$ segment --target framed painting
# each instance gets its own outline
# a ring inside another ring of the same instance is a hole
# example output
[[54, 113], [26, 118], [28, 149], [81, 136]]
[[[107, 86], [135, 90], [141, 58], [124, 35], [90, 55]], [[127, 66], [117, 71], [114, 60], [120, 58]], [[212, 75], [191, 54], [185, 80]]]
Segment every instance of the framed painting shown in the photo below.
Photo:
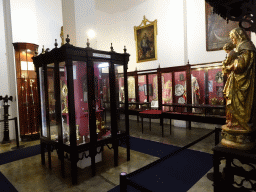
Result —
[[[206, 30], [206, 49], [207, 51], [211, 51], [222, 50], [225, 43], [230, 42], [229, 33], [232, 29], [239, 27], [239, 22], [235, 21], [231, 21], [229, 20], [228, 22], [216, 13], [213, 13], [213, 7], [209, 5], [209, 4], [205, 2]], [[250, 32], [247, 32], [249, 37], [250, 37]]]
[[140, 25], [139, 26], [135, 26], [134, 29], [136, 49], [136, 59], [137, 63], [142, 62], [154, 60], [158, 59], [157, 58], [157, 20], [155, 20], [152, 22], [147, 20], [144, 15], [144, 17]]

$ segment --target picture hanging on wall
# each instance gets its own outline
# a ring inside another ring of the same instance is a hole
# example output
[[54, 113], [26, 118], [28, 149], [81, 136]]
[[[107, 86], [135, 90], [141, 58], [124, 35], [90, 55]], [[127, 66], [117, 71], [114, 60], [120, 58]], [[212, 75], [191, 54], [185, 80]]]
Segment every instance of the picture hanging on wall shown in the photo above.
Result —
[[152, 22], [147, 20], [144, 15], [144, 17], [140, 25], [134, 27], [134, 32], [136, 44], [136, 59], [137, 63], [142, 62], [154, 60], [158, 59], [157, 58], [157, 20], [152, 21]]
[[[225, 43], [230, 42], [229, 33], [232, 29], [239, 27], [239, 23], [234, 21], [227, 21], [217, 14], [213, 12], [213, 7], [209, 5], [209, 4], [205, 2], [205, 6], [206, 30], [206, 50], [209, 51], [222, 50]], [[247, 32], [249, 37], [250, 37], [250, 32]]]

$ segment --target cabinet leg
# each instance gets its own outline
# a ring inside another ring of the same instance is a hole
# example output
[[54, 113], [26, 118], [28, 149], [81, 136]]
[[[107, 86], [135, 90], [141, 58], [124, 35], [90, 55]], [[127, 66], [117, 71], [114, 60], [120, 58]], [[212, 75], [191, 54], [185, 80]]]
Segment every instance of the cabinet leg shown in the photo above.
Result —
[[41, 143], [41, 161], [42, 165], [45, 165], [45, 144]]
[[118, 166], [118, 143], [117, 142], [119, 141], [115, 141], [114, 144], [114, 166]]
[[151, 130], [151, 118], [149, 118], [150, 122], [150, 132]]
[[51, 168], [51, 145], [48, 145], [47, 149], [48, 151], [48, 163], [50, 170]]
[[164, 137], [164, 124], [162, 122], [162, 137]]
[[70, 156], [71, 160], [71, 170], [72, 184], [75, 185], [77, 184], [77, 159], [76, 155], [78, 156], [77, 152], [76, 154], [70, 154], [71, 158]]
[[213, 178], [214, 182], [214, 186], [213, 184], [214, 188], [214, 192], [219, 192], [219, 190], [217, 190], [221, 188], [220, 183], [219, 171], [219, 167], [220, 159], [219, 158], [215, 153], [213, 158], [214, 172]]
[[172, 120], [170, 118], [170, 136], [171, 134], [172, 124]]
[[142, 131], [143, 134], [143, 118], [141, 118]]

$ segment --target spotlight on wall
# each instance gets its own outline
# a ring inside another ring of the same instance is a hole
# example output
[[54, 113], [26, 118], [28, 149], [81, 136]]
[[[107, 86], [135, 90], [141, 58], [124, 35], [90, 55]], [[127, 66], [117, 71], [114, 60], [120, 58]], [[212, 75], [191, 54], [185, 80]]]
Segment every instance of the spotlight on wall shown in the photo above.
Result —
[[87, 33], [87, 34], [89, 38], [89, 39], [93, 39], [96, 35], [94, 31], [95, 30], [90, 29]]

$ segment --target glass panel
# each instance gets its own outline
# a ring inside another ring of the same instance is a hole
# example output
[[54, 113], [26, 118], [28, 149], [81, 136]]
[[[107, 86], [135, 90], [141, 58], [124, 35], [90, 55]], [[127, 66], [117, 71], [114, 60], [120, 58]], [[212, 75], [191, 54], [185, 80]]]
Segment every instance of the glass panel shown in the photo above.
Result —
[[[87, 76], [87, 67], [86, 62], [77, 61], [73, 61], [73, 72], [74, 92], [75, 111], [76, 123], [76, 127], [77, 145], [90, 142], [89, 131], [89, 118], [88, 101], [88, 97]], [[62, 115], [67, 118], [67, 116], [64, 110], [62, 114]]]
[[[131, 104], [135, 102], [136, 102], [136, 90], [135, 85], [136, 87], [135, 80], [135, 76], [128, 76], [128, 95], [129, 109], [133, 110], [134, 108], [135, 110], [136, 106], [135, 104]], [[142, 87], [143, 89], [143, 86]]]
[[111, 134], [110, 127], [110, 92], [109, 75], [109, 63], [102, 63], [94, 62], [94, 80], [95, 94], [96, 114], [96, 127], [97, 127], [96, 131], [98, 139], [108, 138]]
[[[123, 65], [121, 65], [115, 64], [115, 70], [116, 86], [117, 96], [116, 101], [120, 101], [120, 94], [123, 101], [124, 102], [125, 100], [124, 83], [124, 78], [123, 73], [124, 75], [124, 69]], [[119, 111], [117, 111], [117, 118], [114, 120], [118, 122], [117, 123], [118, 134], [122, 133], [120, 132], [125, 132], [125, 122], [124, 107], [125, 107], [124, 103], [120, 105], [119, 106]]]
[[208, 71], [208, 81], [209, 99], [209, 103], [213, 105], [223, 105], [224, 103], [224, 99], [223, 90], [224, 86], [223, 79], [222, 69], [219, 67], [215, 67], [213, 68], [209, 68]]
[[54, 64], [51, 64], [47, 65], [47, 74], [48, 92], [48, 98], [49, 114], [50, 130], [51, 140], [57, 140], [58, 138], [58, 129], [56, 120], [55, 109], [55, 89], [54, 78], [55, 80], [54, 73]]
[[147, 91], [149, 95], [149, 102], [156, 101], [158, 101], [158, 83], [157, 74], [149, 74], [148, 77], [148, 91]]
[[61, 108], [62, 118], [62, 123], [63, 141], [64, 143], [69, 145], [70, 144], [69, 139], [70, 132], [69, 131], [69, 122], [68, 105], [68, 93], [67, 82], [66, 71], [65, 62], [61, 62], [60, 64], [59, 62], [59, 67], [60, 85]]
[[180, 71], [182, 72], [174, 72], [175, 85], [173, 86], [175, 87], [174, 94], [175, 95], [174, 98], [173, 102], [176, 103], [182, 104], [186, 103], [186, 75], [185, 71]]
[[[162, 73], [162, 104], [166, 104], [171, 103], [173, 102], [172, 93], [172, 74], [171, 72], [169, 73]], [[162, 110], [165, 111], [169, 111], [170, 109], [171, 108], [167, 106], [163, 106]], [[157, 106], [158, 108], [158, 104], [157, 102]], [[152, 103], [151, 106], [152, 108]]]
[[39, 69], [39, 75], [40, 87], [40, 91], [41, 105], [41, 109], [42, 125], [42, 136], [47, 137], [47, 132], [46, 121], [46, 117], [45, 100], [45, 94], [44, 79], [43, 70], [41, 66]]
[[[191, 94], [192, 104], [197, 105], [201, 104], [205, 104], [205, 70], [201, 68], [196, 68], [198, 69], [192, 69], [191, 72]], [[196, 108], [192, 108], [192, 112], [195, 113], [202, 113], [203, 111], [202, 109]]]
[[98, 65], [101, 76], [101, 80], [102, 94], [101, 96], [103, 100], [103, 105], [102, 109], [104, 110], [104, 123], [106, 124], [110, 122], [110, 94], [109, 77], [109, 67], [107, 66], [102, 65]]
[[34, 134], [38, 133], [38, 121], [37, 114], [39, 113], [38, 108], [39, 102], [38, 98], [37, 85], [37, 78], [32, 58], [35, 52], [28, 49], [23, 48], [15, 51], [16, 66], [17, 82], [17, 87], [19, 102], [18, 101], [19, 114], [20, 134], [21, 136]]
[[[147, 87], [146, 80], [146, 75], [138, 75], [138, 81], [139, 101], [140, 103], [145, 102], [147, 102], [147, 98], [146, 85]], [[128, 89], [128, 94], [129, 96], [130, 92]], [[135, 93], [134, 96], [135, 98]], [[129, 97], [130, 99], [130, 96]]]

